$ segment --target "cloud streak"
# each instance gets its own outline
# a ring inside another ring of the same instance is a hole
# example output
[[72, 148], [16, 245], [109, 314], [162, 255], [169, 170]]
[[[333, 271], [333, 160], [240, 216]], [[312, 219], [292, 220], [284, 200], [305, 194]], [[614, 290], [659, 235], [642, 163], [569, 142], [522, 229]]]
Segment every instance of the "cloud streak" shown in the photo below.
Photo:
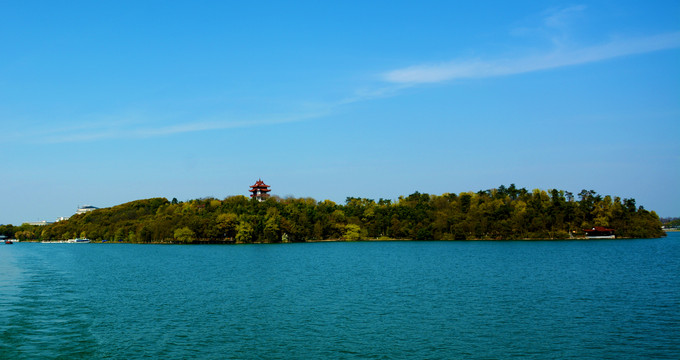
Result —
[[291, 123], [304, 121], [324, 116], [326, 114], [321, 112], [288, 116], [274, 116], [259, 120], [223, 121], [207, 121], [190, 122], [161, 126], [147, 126], [128, 124], [121, 126], [113, 124], [107, 125], [103, 124], [98, 127], [92, 127], [82, 131], [72, 129], [54, 130], [44, 138], [45, 142], [50, 143], [61, 143], [86, 142], [102, 140], [121, 139], [141, 139], [190, 133], [208, 131], [214, 131]]
[[652, 36], [614, 40], [604, 44], [586, 47], [556, 50], [545, 54], [514, 58], [489, 60], [478, 59], [460, 60], [437, 64], [429, 64], [412, 66], [387, 72], [382, 75], [382, 80], [393, 84], [412, 85], [443, 82], [469, 78], [481, 78], [511, 75], [591, 63], [624, 56], [647, 53], [661, 50], [672, 49], [680, 47], [680, 31]]
[[565, 8], [548, 10], [546, 15], [543, 20], [544, 26], [551, 28], [563, 28], [569, 26], [571, 20], [575, 15], [583, 13], [587, 7], [584, 5], [576, 5], [568, 7]]

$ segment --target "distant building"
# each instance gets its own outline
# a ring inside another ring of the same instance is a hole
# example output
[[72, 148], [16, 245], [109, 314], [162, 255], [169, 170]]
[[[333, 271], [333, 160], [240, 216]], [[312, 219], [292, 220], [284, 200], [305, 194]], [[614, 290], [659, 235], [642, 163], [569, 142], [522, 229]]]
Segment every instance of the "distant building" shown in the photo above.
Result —
[[42, 221], [36, 221], [34, 222], [25, 222], [24, 224], [35, 226], [43, 226], [48, 225], [53, 223], [54, 222]]
[[58, 217], [56, 220], [56, 222], [68, 220], [70, 218], [68, 217]]
[[99, 208], [89, 205], [85, 205], [80, 207], [79, 207], [76, 213], [77, 214], [82, 214], [93, 211], [99, 209]]
[[265, 200], [270, 196], [269, 192], [271, 191], [270, 186], [265, 184], [260, 178], [255, 184], [250, 186], [251, 198], [255, 198], [259, 201], [261, 202]]

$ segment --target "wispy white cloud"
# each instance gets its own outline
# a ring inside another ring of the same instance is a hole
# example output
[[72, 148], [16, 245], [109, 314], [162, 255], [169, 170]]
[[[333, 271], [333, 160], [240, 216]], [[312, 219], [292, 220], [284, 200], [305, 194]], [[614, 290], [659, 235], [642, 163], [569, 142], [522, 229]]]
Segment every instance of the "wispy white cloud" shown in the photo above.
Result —
[[389, 84], [391, 85], [372, 88], [363, 88], [356, 90], [352, 96], [343, 99], [330, 106], [336, 107], [348, 104], [382, 98], [386, 98], [398, 95], [402, 89], [410, 87], [408, 84]]
[[574, 5], [564, 8], [553, 8], [548, 10], [544, 13], [543, 20], [543, 25], [550, 28], [563, 28], [570, 25], [572, 19], [585, 11], [587, 7], [584, 5]]
[[286, 116], [273, 116], [257, 120], [239, 120], [235, 121], [215, 120], [193, 121], [168, 125], [152, 125], [142, 122], [135, 123], [124, 121], [122, 127], [119, 123], [103, 124], [96, 126], [86, 126], [82, 128], [53, 129], [42, 138], [46, 143], [66, 143], [118, 139], [141, 139], [206, 131], [215, 131], [239, 128], [243, 128], [299, 122], [324, 116], [325, 112], [311, 112], [309, 113]]
[[479, 78], [517, 74], [596, 62], [623, 56], [639, 54], [680, 47], [680, 32], [675, 32], [650, 36], [624, 39], [618, 39], [602, 44], [577, 48], [553, 50], [544, 54], [513, 58], [505, 58], [488, 60], [480, 59], [472, 59], [453, 61], [444, 63], [419, 65], [393, 70], [383, 74], [383, 80], [390, 83], [413, 85], [427, 83], [435, 83], [467, 78]]
[[555, 46], [560, 48], [570, 43], [572, 31], [575, 27], [575, 22], [580, 19], [584, 18], [584, 14], [587, 7], [584, 5], [576, 5], [563, 8], [552, 8], [545, 11], [542, 15], [542, 20], [540, 25], [534, 32], [537, 34], [541, 34]]

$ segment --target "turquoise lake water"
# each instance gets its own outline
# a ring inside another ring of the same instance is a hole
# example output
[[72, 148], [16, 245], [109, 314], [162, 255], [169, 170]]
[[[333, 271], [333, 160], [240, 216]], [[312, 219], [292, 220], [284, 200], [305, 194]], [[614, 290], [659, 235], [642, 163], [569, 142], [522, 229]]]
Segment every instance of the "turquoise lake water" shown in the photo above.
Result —
[[211, 359], [504, 359], [516, 357], [526, 359], [680, 359], [680, 233], [671, 233], [667, 238], [643, 240], [477, 242], [380, 242], [189, 246], [106, 244], [28, 244], [0, 245], [0, 359], [184, 359], [188, 358]]

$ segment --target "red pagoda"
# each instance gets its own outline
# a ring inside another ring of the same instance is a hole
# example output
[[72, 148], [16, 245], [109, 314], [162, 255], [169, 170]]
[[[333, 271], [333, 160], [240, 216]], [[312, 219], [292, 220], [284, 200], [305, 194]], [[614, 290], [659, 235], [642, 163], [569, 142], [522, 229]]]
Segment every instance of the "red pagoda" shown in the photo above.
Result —
[[251, 197], [256, 198], [259, 202], [263, 201], [270, 196], [269, 192], [271, 191], [270, 186], [265, 184], [260, 178], [255, 184], [250, 186]]

